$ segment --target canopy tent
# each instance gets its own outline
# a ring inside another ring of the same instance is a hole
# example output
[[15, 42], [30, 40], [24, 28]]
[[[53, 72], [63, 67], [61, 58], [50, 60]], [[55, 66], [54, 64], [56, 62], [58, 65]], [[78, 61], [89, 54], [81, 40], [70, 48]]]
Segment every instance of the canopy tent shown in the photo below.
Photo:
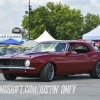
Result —
[[21, 44], [22, 44], [25, 42], [23, 41], [18, 42]]
[[35, 40], [34, 41], [40, 42], [44, 41], [48, 41], [55, 40], [46, 30], [41, 34], [43, 35], [41, 35]]
[[33, 40], [29, 40], [23, 43], [23, 47], [33, 47], [39, 42], [37, 42]]
[[100, 40], [100, 25], [91, 31], [83, 35], [82, 38], [84, 40]]
[[10, 39], [4, 40], [2, 43], [9, 45], [12, 44], [17, 45], [21, 43], [19, 42], [18, 41], [11, 38]]

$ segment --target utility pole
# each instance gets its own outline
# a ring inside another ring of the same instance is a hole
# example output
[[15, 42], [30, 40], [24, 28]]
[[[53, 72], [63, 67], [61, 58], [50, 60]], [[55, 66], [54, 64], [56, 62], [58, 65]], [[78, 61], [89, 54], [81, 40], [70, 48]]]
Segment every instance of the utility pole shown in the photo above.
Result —
[[31, 6], [32, 7], [30, 4], [30, 0], [29, 0], [28, 11], [25, 11], [25, 14], [28, 14], [28, 40], [30, 40], [30, 14], [33, 14], [33, 11], [30, 10], [32, 10]]
[[30, 0], [29, 1], [29, 5], [28, 18], [28, 29], [29, 39], [30, 41], [30, 11], [31, 9]]

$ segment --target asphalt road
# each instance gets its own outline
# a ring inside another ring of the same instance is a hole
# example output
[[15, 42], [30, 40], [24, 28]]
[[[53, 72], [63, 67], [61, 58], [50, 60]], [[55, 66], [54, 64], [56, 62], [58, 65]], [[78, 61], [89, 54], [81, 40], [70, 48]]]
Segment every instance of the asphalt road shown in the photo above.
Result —
[[[18, 78], [14, 81], [6, 81], [3, 77], [1, 73], [0, 76], [0, 87], [3, 90], [8, 90], [4, 93], [0, 90], [0, 100], [100, 100], [100, 79], [94, 79], [90, 78], [90, 76], [85, 74], [81, 75], [76, 75], [67, 77], [69, 78], [63, 77], [57, 77], [51, 82], [41, 82], [41, 80], [37, 78]], [[15, 94], [15, 90], [11, 95], [9, 91], [13, 86], [13, 90], [16, 87], [18, 87], [18, 90]], [[33, 86], [35, 90], [37, 89], [40, 91], [32, 91], [32, 90]], [[4, 86], [7, 86], [11, 88], [4, 88]], [[43, 92], [43, 86], [44, 88], [46, 92]], [[42, 93], [41, 91], [42, 89]], [[49, 88], [46, 88], [47, 87]]]

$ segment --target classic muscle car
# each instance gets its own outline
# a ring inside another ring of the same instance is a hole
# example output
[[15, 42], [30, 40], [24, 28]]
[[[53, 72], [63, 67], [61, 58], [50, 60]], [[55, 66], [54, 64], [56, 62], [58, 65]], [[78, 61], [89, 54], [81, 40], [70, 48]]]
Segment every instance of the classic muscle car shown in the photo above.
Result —
[[[72, 41], [59, 40], [55, 41], [47, 41], [38, 43], [30, 52], [26, 52], [8, 56], [9, 55], [4, 55], [0, 56], [0, 73], [3, 73], [4, 78], [7, 80], [14, 80], [18, 77], [41, 77], [39, 78], [43, 81], [52, 81], [55, 75], [56, 76], [61, 75], [66, 76], [70, 75], [87, 73], [88, 75], [89, 73], [92, 78], [100, 78], [100, 52], [95, 50], [89, 43], [84, 42]], [[73, 53], [71, 49], [71, 45], [74, 45], [74, 51], [77, 53]]]

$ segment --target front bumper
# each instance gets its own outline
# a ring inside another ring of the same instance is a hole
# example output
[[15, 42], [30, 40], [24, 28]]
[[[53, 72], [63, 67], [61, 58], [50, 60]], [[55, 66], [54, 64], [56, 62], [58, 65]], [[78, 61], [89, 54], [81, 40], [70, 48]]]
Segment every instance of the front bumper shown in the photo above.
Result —
[[25, 70], [23, 69], [28, 70], [35, 70], [35, 68], [33, 67], [26, 67], [24, 66], [18, 67], [6, 66], [0, 66], [0, 69], [21, 69]]

